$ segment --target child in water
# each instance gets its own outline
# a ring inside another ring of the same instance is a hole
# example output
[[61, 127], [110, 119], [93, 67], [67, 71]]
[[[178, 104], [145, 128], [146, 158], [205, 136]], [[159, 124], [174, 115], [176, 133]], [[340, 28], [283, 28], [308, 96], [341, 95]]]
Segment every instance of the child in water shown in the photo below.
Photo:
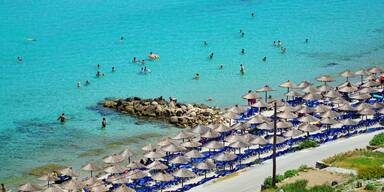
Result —
[[200, 76], [199, 77], [199, 73], [196, 73], [194, 78], [195, 80], [199, 80]]
[[103, 118], [102, 121], [102, 128], [106, 128], [107, 124], [106, 118]]
[[244, 64], [240, 64], [240, 73], [243, 75], [245, 73], [245, 69], [243, 65]]

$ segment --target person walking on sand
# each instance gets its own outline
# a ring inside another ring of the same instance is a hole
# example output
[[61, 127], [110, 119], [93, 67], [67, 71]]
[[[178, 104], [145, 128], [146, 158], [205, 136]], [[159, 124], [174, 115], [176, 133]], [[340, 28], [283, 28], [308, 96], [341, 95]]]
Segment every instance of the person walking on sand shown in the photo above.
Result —
[[64, 123], [65, 122], [67, 118], [63, 112], [57, 119], [58, 121], [59, 119], [61, 123]]
[[102, 121], [102, 128], [106, 128], [107, 124], [106, 118], [103, 118]]

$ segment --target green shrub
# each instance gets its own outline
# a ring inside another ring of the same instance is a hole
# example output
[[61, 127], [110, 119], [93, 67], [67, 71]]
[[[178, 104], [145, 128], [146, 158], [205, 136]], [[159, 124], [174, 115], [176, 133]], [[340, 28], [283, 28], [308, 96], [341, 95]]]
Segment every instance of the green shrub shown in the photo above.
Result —
[[380, 134], [375, 135], [372, 140], [371, 140], [369, 144], [373, 146], [375, 146], [384, 147], [384, 133], [380, 133]]
[[330, 186], [326, 185], [322, 185], [318, 186], [315, 186], [308, 191], [310, 192], [332, 192], [336, 191]]
[[312, 139], [307, 139], [305, 140], [301, 142], [300, 142], [298, 147], [300, 150], [303, 149], [317, 147], [318, 145], [316, 141]]
[[307, 186], [308, 181], [304, 180], [298, 180], [298, 181], [284, 185], [282, 188], [284, 191], [285, 192], [307, 192], [306, 186]]
[[373, 183], [369, 183], [365, 186], [365, 190], [371, 190], [371, 191], [375, 190], [375, 185]]
[[[267, 188], [272, 188], [272, 177], [271, 176], [267, 177], [264, 181], [264, 186]], [[285, 178], [283, 175], [276, 175], [276, 183], [282, 182]]]
[[297, 175], [298, 175], [299, 171], [297, 170], [288, 170], [284, 173], [284, 177], [287, 178], [293, 177]]
[[383, 177], [384, 177], [384, 168], [380, 166], [374, 166], [370, 167], [361, 167], [358, 171], [358, 177], [362, 179], [379, 179]]

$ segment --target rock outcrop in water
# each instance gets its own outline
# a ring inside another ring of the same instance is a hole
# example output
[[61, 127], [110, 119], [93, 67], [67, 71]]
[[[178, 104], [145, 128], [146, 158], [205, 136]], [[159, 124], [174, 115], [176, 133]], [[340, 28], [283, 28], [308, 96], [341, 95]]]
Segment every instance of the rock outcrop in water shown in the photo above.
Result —
[[175, 125], [178, 127], [193, 127], [202, 124], [220, 123], [221, 121], [220, 114], [219, 116], [220, 109], [216, 107], [212, 107], [202, 104], [189, 104], [177, 103], [176, 101], [172, 101], [168, 102], [161, 98], [149, 99], [143, 99], [136, 97], [131, 97], [124, 99], [106, 99], [102, 103], [103, 107], [115, 109], [121, 113], [131, 115], [131, 116], [149, 118], [164, 121]]

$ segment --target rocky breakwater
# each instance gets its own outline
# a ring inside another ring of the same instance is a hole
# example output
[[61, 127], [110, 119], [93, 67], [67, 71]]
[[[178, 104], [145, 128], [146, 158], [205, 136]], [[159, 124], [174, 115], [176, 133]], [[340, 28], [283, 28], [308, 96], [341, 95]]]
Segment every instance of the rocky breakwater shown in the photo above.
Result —
[[106, 99], [101, 103], [104, 107], [114, 109], [122, 113], [137, 117], [149, 118], [164, 121], [170, 123], [182, 128], [189, 127], [193, 127], [202, 124], [204, 125], [214, 123], [221, 123], [222, 120], [219, 114], [220, 113], [220, 109], [216, 107], [212, 107], [202, 104], [187, 104], [179, 103], [173, 100], [168, 102], [161, 98], [149, 99], [144, 99], [137, 97], [124, 98], [116, 99]]

